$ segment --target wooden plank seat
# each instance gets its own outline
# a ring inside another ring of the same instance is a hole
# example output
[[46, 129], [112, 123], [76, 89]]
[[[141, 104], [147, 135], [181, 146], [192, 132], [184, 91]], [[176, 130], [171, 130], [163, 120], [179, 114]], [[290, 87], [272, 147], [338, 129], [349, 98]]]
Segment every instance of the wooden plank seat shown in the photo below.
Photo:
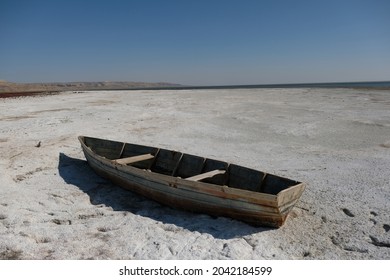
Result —
[[154, 158], [154, 155], [150, 154], [146, 154], [129, 157], [117, 159], [112, 161], [116, 163], [125, 165], [137, 162], [147, 160]]
[[187, 180], [195, 181], [199, 181], [204, 179], [206, 178], [210, 178], [216, 175], [221, 174], [223, 174], [227, 171], [223, 170], [217, 170], [219, 169], [215, 170], [214, 170], [203, 173], [193, 176], [185, 178]]

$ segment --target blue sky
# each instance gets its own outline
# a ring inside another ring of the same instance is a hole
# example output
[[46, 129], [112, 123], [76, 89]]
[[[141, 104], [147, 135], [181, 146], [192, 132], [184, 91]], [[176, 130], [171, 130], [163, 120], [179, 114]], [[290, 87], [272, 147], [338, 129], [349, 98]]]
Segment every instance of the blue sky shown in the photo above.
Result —
[[0, 80], [19, 82], [113, 81], [173, 82], [188, 85], [218, 85], [363, 81], [390, 81], [390, 1], [383, 0], [349, 1], [338, 0], [322, 1], [289, 1], [207, 0], [157, 1], [147, 0], [141, 1], [125, 0], [90, 1], [62, 0], [42, 1], [0, 0]]

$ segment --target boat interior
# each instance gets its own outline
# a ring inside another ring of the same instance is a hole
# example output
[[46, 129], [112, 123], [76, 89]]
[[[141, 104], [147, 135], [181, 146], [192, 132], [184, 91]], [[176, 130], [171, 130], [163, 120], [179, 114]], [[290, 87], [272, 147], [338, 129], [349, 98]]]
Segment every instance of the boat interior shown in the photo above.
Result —
[[283, 190], [295, 185], [299, 184], [299, 182], [286, 178], [270, 174], [260, 171], [221, 161], [170, 150], [140, 145], [100, 139], [88, 137], [83, 137], [83, 141], [92, 151], [100, 156], [110, 160], [114, 163], [123, 165], [127, 165], [157, 173], [181, 178], [187, 180], [203, 182], [218, 185], [264, 193], [272, 194], [276, 194]]

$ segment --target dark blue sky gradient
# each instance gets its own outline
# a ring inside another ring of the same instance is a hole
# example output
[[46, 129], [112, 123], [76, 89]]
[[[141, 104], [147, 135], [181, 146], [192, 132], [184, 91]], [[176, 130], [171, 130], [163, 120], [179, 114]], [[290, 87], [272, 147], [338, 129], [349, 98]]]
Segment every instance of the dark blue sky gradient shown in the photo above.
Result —
[[390, 1], [369, 0], [363, 1], [238, 1], [150, 1], [84, 1], [66, 0], [40, 1], [0, 0], [0, 79], [18, 82], [115, 81], [164, 81], [192, 85], [213, 85], [366, 81], [390, 80]]

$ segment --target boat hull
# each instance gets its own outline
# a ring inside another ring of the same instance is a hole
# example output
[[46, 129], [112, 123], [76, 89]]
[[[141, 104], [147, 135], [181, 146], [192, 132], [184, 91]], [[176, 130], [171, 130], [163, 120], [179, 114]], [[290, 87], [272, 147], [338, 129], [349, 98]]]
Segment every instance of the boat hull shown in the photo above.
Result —
[[99, 175], [126, 189], [168, 206], [188, 211], [207, 214], [213, 216], [223, 216], [232, 218], [253, 225], [258, 226], [279, 227], [283, 225], [289, 213], [301, 195], [306, 186], [302, 183], [281, 192], [281, 195], [274, 195], [262, 193], [256, 193], [246, 190], [235, 189], [225, 186], [217, 186], [212, 184], [201, 182], [195, 182], [177, 177], [157, 173], [126, 165], [118, 164], [95, 153], [84, 143], [83, 138], [80, 138], [84, 154], [90, 167]]

